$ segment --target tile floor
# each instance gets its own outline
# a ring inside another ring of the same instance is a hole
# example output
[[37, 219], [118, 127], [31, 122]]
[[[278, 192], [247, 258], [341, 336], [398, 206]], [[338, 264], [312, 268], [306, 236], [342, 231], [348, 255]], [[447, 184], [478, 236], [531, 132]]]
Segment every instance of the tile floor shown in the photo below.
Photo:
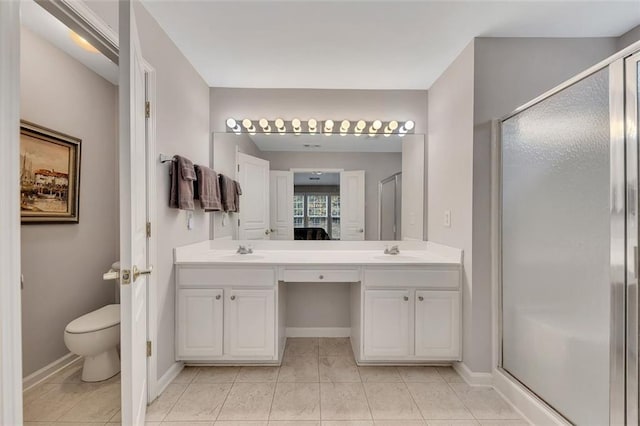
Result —
[[[342, 426], [483, 425], [522, 426], [527, 425], [493, 389], [470, 387], [449, 367], [356, 367], [348, 339], [288, 339], [282, 367], [186, 367], [147, 411], [148, 425], [271, 426], [293, 425]], [[113, 425], [119, 422], [119, 376], [101, 384], [85, 384], [80, 381], [79, 366], [61, 373], [46, 383], [25, 394], [25, 425]]]

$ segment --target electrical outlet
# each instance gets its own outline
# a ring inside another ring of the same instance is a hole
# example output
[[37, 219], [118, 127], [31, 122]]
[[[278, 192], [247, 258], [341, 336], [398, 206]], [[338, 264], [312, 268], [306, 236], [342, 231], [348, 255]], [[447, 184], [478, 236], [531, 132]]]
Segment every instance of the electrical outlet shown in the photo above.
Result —
[[444, 213], [444, 226], [448, 228], [452, 227], [451, 226], [451, 211], [449, 210], [445, 210]]

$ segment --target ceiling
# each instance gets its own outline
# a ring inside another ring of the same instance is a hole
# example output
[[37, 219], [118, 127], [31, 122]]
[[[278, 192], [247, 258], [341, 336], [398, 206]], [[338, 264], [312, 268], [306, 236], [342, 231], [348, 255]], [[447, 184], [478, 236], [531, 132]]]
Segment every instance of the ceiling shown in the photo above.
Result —
[[143, 0], [146, 7], [211, 87], [355, 89], [427, 89], [475, 36], [510, 37], [590, 37], [619, 36], [640, 23], [640, 1], [504, 1], [500, 2], [480, 1], [304, 1], [169, 1]]
[[340, 173], [336, 173], [324, 172], [319, 171], [314, 173], [312, 172], [294, 172], [294, 185], [309, 185], [316, 186], [323, 185], [340, 186]]
[[[456, 1], [315, 1], [301, 0], [279, 1], [250, 1], [142, 0], [145, 6], [210, 86], [215, 87], [352, 89], [428, 89], [474, 37], [617, 37], [640, 23], [640, 0], [569, 1], [482, 1], [478, 0]], [[116, 1], [88, 0], [88, 5], [116, 29], [117, 23]]]
[[71, 30], [64, 24], [32, 0], [22, 0], [21, 7], [21, 22], [31, 31], [37, 34], [98, 74], [115, 85], [118, 85], [118, 66], [101, 53], [87, 51], [74, 42], [70, 36]]

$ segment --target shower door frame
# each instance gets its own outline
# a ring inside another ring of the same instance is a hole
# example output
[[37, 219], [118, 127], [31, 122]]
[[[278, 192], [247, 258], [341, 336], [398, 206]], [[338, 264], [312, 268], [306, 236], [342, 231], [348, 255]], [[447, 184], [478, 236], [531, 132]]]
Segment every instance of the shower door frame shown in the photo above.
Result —
[[[520, 113], [604, 69], [609, 68], [610, 139], [610, 226], [610, 277], [611, 307], [610, 332], [610, 365], [609, 420], [612, 425], [637, 424], [638, 414], [638, 304], [637, 296], [638, 230], [638, 151], [637, 129], [634, 135], [628, 121], [637, 106], [637, 88], [630, 94], [631, 88], [637, 85], [637, 74], [631, 72], [630, 57], [640, 59], [640, 41], [575, 76], [499, 119], [493, 122], [492, 165], [492, 241], [493, 263], [492, 267], [494, 316], [493, 323], [495, 380], [504, 379], [513, 390], [518, 401], [529, 406], [529, 411], [559, 423], [571, 423], [560, 412], [544, 400], [503, 367], [502, 250], [502, 123]], [[613, 194], [627, 194], [621, 199]], [[636, 227], [627, 227], [625, 223], [633, 223]], [[628, 209], [627, 203], [635, 208]], [[632, 77], [636, 81], [630, 85]], [[626, 87], [626, 106], [625, 101], [625, 83]], [[629, 106], [635, 101], [634, 108]], [[625, 124], [627, 133], [625, 142]]]

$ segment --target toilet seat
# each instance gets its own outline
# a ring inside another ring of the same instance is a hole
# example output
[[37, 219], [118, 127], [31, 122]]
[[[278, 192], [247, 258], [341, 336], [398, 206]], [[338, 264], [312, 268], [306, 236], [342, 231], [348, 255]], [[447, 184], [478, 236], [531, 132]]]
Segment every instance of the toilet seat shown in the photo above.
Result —
[[65, 331], [66, 333], [75, 334], [80, 334], [91, 333], [120, 325], [120, 304], [111, 304], [94, 311], [86, 314], [72, 321], [66, 326]]

